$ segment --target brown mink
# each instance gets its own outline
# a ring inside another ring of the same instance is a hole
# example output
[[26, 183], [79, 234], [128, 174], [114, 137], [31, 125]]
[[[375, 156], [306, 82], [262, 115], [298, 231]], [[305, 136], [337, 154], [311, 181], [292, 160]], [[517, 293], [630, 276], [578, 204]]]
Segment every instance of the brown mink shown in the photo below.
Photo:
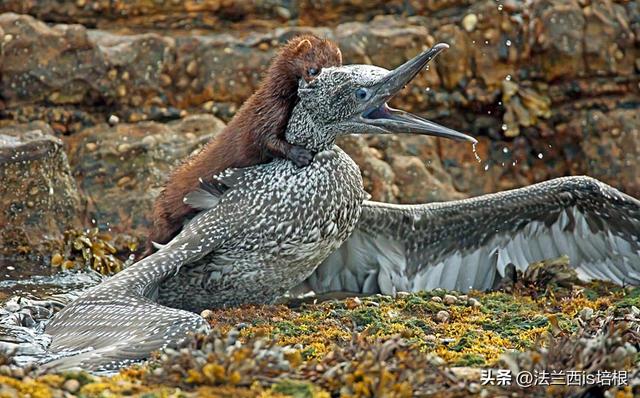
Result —
[[186, 218], [192, 215], [196, 211], [182, 201], [186, 194], [199, 188], [199, 178], [205, 178], [228, 168], [246, 167], [266, 162], [275, 157], [288, 158], [301, 167], [308, 165], [312, 161], [313, 154], [301, 147], [288, 143], [284, 137], [287, 123], [293, 108], [297, 101], [297, 92], [299, 79], [312, 80], [325, 67], [341, 66], [342, 61], [341, 52], [335, 44], [328, 40], [309, 35], [302, 35], [289, 40], [280, 50], [271, 63], [267, 72], [257, 90], [241, 107], [226, 127], [197, 154], [189, 158], [174, 170], [154, 204], [153, 213], [153, 225], [145, 255], [149, 254], [153, 251], [152, 242], [163, 244], [168, 242], [179, 232]]

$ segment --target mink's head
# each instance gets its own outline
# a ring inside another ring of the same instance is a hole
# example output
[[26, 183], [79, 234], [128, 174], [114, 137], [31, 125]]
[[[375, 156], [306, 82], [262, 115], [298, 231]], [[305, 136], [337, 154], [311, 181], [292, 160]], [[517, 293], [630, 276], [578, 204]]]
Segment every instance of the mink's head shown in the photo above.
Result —
[[297, 90], [298, 80], [303, 79], [308, 82], [312, 81], [321, 71], [324, 68], [342, 66], [342, 55], [340, 49], [331, 41], [311, 35], [303, 35], [295, 37], [287, 42], [281, 49], [272, 64], [270, 73], [268, 74], [276, 78], [281, 89], [288, 85], [287, 90]]

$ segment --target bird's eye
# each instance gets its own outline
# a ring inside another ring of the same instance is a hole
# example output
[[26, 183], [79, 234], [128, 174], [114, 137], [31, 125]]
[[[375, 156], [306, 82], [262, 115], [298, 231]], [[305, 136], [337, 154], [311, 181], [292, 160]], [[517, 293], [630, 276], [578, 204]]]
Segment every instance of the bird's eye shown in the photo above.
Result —
[[320, 69], [312, 67], [308, 69], [307, 72], [309, 76], [314, 76], [318, 75]]
[[369, 99], [370, 95], [369, 89], [368, 91], [366, 88], [360, 88], [356, 89], [355, 94], [356, 98], [360, 101], [364, 101]]

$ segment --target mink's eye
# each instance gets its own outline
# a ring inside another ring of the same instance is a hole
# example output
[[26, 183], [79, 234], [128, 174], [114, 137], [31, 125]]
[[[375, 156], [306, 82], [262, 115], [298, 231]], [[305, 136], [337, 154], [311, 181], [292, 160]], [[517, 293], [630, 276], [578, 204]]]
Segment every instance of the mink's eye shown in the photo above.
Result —
[[369, 99], [370, 97], [370, 92], [368, 89], [361, 87], [355, 91], [355, 95], [358, 100], [360, 101], [364, 101]]
[[312, 67], [307, 70], [308, 75], [313, 77], [314, 76], [318, 75], [320, 69]]

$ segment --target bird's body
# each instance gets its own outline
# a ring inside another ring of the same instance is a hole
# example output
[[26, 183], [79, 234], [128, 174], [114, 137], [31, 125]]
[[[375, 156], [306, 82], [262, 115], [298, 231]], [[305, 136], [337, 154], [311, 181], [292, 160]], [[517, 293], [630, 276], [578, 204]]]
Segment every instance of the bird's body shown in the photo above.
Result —
[[[366, 201], [359, 169], [345, 153], [334, 145], [337, 135], [351, 133], [422, 133], [476, 142], [472, 138], [410, 114], [389, 108], [385, 102], [404, 87], [446, 45], [439, 45], [391, 71], [364, 65], [329, 68], [299, 90], [300, 102], [296, 105], [288, 124], [286, 140], [316, 153], [311, 165], [299, 169], [289, 160], [279, 158], [268, 164], [229, 170], [214, 177], [222, 189], [196, 191], [188, 195], [189, 203], [198, 203], [201, 211], [163, 248], [89, 291], [58, 313], [45, 330], [52, 335], [51, 352], [67, 356], [45, 365], [52, 368], [113, 369], [134, 360], [144, 359], [151, 351], [179, 343], [190, 332], [207, 329], [206, 321], [194, 313], [205, 308], [248, 303], [269, 303], [290, 289], [310, 288], [318, 292], [341, 291], [393, 294], [401, 290], [417, 290], [439, 286], [464, 289], [490, 287], [491, 279], [506, 262], [517, 262], [519, 267], [547, 253], [540, 242], [554, 241], [554, 251], [569, 251], [590, 264], [584, 272], [593, 276], [603, 275], [623, 284], [627, 274], [631, 281], [640, 283], [640, 248], [638, 244], [640, 225], [640, 202], [591, 179], [578, 177], [460, 202], [411, 206], [389, 205]], [[522, 247], [528, 238], [537, 246]], [[610, 259], [603, 250], [615, 254]]]
[[312, 154], [303, 147], [290, 144], [285, 138], [285, 130], [293, 108], [298, 100], [297, 94], [298, 82], [301, 78], [310, 82], [323, 68], [339, 66], [342, 61], [340, 49], [331, 41], [310, 35], [304, 35], [293, 38], [284, 45], [273, 60], [256, 92], [243, 104], [226, 127], [199, 152], [185, 161], [172, 172], [154, 204], [152, 216], [152, 225], [145, 255], [154, 251], [152, 243], [165, 244], [175, 236], [183, 226], [197, 211], [182, 201], [186, 194], [198, 188], [199, 180], [218, 173], [229, 168], [242, 168], [264, 163], [274, 158], [290, 159], [299, 166], [306, 166], [311, 159]]
[[[166, 280], [159, 285], [158, 302], [163, 305], [199, 312], [203, 309], [252, 303], [267, 303], [271, 302], [308, 277], [319, 264], [347, 238], [357, 223], [365, 196], [359, 169], [350, 157], [336, 146], [317, 153], [309, 166], [300, 169], [287, 160], [277, 160], [267, 164], [245, 169], [234, 169], [217, 178], [230, 186], [213, 209], [205, 213], [194, 223], [185, 228], [195, 230], [201, 224], [208, 225], [199, 236], [203, 241], [213, 241], [226, 236], [226, 241], [199, 260], [189, 264], [173, 277]], [[236, 220], [238, 223], [216, 222], [212, 220]]]
[[89, 291], [68, 306], [50, 322], [46, 331], [54, 337], [51, 350], [58, 353], [88, 351], [73, 358], [62, 358], [66, 366], [74, 365], [95, 370], [110, 370], [128, 362], [111, 362], [110, 358], [142, 359], [151, 351], [179, 341], [189, 333], [206, 329], [206, 323], [198, 315], [183, 310], [199, 312], [203, 309], [251, 303], [269, 303], [308, 277], [318, 265], [348, 237], [359, 219], [361, 205], [366, 196], [358, 167], [339, 147], [332, 147], [317, 153], [312, 164], [302, 169], [287, 160], [276, 160], [270, 163], [243, 169], [232, 169], [217, 177], [230, 187], [212, 207], [190, 222], [178, 236], [162, 249]]

